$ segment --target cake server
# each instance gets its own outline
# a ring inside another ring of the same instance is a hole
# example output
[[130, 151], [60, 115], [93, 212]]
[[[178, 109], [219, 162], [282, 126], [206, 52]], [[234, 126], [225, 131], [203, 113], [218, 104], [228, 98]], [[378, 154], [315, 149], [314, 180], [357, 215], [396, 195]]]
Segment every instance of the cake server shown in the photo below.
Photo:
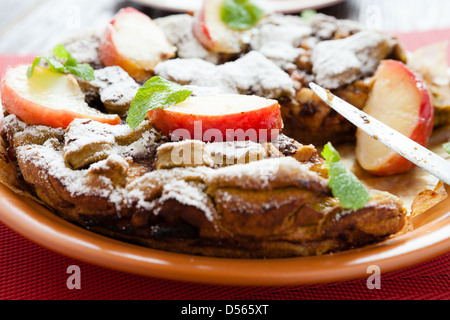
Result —
[[332, 108], [356, 126], [389, 148], [441, 180], [445, 183], [450, 185], [450, 162], [417, 143], [395, 130], [334, 95], [329, 91], [312, 82], [308, 85], [316, 94]]

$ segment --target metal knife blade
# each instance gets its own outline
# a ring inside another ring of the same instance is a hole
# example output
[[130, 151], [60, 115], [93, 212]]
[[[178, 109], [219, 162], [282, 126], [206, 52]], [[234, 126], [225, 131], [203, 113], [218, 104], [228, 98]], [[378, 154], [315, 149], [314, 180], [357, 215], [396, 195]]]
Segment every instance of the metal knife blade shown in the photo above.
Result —
[[395, 130], [329, 92], [329, 91], [311, 82], [310, 87], [316, 94], [332, 108], [356, 126], [368, 134], [372, 137], [386, 146], [447, 184], [450, 184], [450, 162], [417, 143]]

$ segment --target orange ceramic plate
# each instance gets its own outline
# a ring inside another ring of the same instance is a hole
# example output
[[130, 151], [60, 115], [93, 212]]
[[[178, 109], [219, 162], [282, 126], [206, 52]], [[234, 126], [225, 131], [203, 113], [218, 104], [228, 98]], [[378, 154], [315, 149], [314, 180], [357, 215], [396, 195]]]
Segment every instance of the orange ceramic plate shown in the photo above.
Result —
[[385, 273], [425, 261], [450, 251], [450, 197], [427, 212], [413, 219], [414, 230], [374, 245], [344, 252], [313, 257], [304, 257], [268, 260], [246, 260], [203, 257], [159, 251], [111, 239], [86, 230], [60, 218], [30, 199], [21, 197], [0, 184], [0, 220], [21, 235], [49, 249], [82, 261], [122, 271], [154, 277], [211, 284], [242, 285], [290, 285], [332, 282], [368, 277], [368, 266], [377, 265]]

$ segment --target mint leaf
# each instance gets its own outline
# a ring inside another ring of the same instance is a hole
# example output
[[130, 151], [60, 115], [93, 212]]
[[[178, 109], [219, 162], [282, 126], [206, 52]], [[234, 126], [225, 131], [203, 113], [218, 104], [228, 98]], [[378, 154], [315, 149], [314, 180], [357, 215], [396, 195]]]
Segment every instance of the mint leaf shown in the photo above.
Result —
[[35, 68], [36, 68], [42, 59], [46, 60], [48, 65], [49, 69], [56, 72], [63, 73], [65, 72], [65, 68], [63, 64], [62, 64], [57, 60], [51, 57], [43, 56], [39, 57], [36, 57], [33, 62], [31, 66], [28, 68], [27, 73], [28, 78], [30, 78], [33, 76]]
[[244, 30], [248, 29], [252, 27], [262, 18], [264, 14], [264, 10], [256, 5], [250, 0], [225, 0], [223, 5], [221, 9], [221, 20], [231, 28], [238, 30]]
[[66, 70], [70, 73], [83, 79], [89, 81], [95, 80], [94, 72], [92, 67], [88, 64], [79, 64], [81, 65], [73, 66], [66, 66]]
[[326, 162], [324, 165], [329, 170], [331, 162], [332, 163], [339, 162], [340, 160], [340, 156], [339, 154], [332, 145], [331, 143], [328, 143], [324, 148], [322, 152], [322, 156], [325, 158]]
[[307, 21], [311, 19], [311, 18], [317, 14], [317, 11], [313, 10], [309, 9], [311, 10], [305, 10], [301, 12], [301, 18]]
[[340, 160], [340, 156], [336, 149], [332, 145], [330, 142], [324, 148], [322, 155], [326, 161], [325, 165], [329, 172], [329, 185], [334, 197], [338, 198], [343, 208], [357, 210], [363, 208], [365, 204], [369, 201], [370, 196], [363, 184], [359, 181], [357, 177], [346, 168]]
[[444, 150], [448, 153], [450, 154], [450, 142], [446, 143], [443, 145]]
[[59, 44], [53, 49], [53, 53], [57, 59], [64, 60], [66, 60], [64, 64], [64, 66], [77, 66], [78, 64], [75, 58], [67, 51], [63, 45]]
[[130, 128], [134, 129], [146, 118], [149, 111], [160, 108], [167, 108], [185, 100], [192, 94], [192, 91], [185, 89], [180, 85], [171, 82], [157, 76], [150, 78], [138, 91], [130, 106], [126, 120], [130, 127]]
[[[27, 73], [28, 78], [32, 77], [35, 69], [38, 65], [42, 59], [46, 60], [50, 70], [61, 73], [70, 73], [83, 79], [89, 81], [95, 80], [94, 72], [93, 68], [87, 64], [79, 64], [73, 56], [67, 51], [63, 45], [57, 45], [53, 50], [53, 54], [57, 59], [52, 58], [54, 57], [44, 56], [36, 57], [33, 62], [31, 66], [28, 68]], [[65, 60], [63, 63], [57, 60]]]

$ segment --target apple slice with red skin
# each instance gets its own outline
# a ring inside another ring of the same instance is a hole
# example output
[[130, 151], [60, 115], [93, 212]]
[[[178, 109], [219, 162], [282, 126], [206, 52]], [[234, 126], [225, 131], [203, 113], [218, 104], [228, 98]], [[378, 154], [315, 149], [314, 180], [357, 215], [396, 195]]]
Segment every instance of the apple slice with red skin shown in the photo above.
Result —
[[132, 77], [139, 82], [143, 82], [151, 77], [154, 67], [160, 62], [176, 56], [176, 47], [171, 44], [167, 39], [164, 33], [156, 23], [149, 17], [143, 13], [131, 7], [127, 7], [120, 10], [114, 17], [107, 26], [100, 40], [99, 49], [99, 57], [106, 66], [112, 66], [116, 65], [122, 67]]
[[0, 89], [2, 105], [7, 112], [15, 115], [27, 124], [40, 125], [44, 125], [56, 128], [60, 127], [65, 128], [76, 118], [84, 118], [115, 125], [122, 123], [119, 115], [105, 114], [89, 106], [85, 101], [85, 97], [80, 88], [77, 81], [73, 75], [58, 73], [42, 67], [36, 67], [31, 78], [27, 78], [27, 70], [29, 65], [24, 64], [8, 67], [3, 76]]
[[211, 142], [235, 141], [249, 140], [257, 142], [269, 141], [276, 138], [283, 126], [279, 103], [275, 100], [255, 96], [234, 94], [193, 96], [182, 102], [164, 109], [155, 109], [149, 113], [149, 118], [155, 127], [174, 139], [193, 139]]
[[[434, 109], [430, 95], [423, 80], [403, 63], [399, 61], [389, 60], [383, 60], [379, 66], [375, 74], [376, 81], [363, 110], [370, 115], [410, 138], [421, 145], [426, 146], [433, 131], [434, 115]], [[362, 168], [375, 175], [386, 176], [407, 172], [413, 168], [414, 164], [409, 161], [358, 129], [357, 134], [356, 157]]]
[[205, 0], [200, 10], [195, 13], [194, 17], [193, 32], [198, 41], [206, 48], [212, 51], [222, 53], [232, 54], [241, 52], [242, 47], [241, 32], [232, 29], [225, 24], [221, 19], [221, 7], [223, 6], [224, 0]]

